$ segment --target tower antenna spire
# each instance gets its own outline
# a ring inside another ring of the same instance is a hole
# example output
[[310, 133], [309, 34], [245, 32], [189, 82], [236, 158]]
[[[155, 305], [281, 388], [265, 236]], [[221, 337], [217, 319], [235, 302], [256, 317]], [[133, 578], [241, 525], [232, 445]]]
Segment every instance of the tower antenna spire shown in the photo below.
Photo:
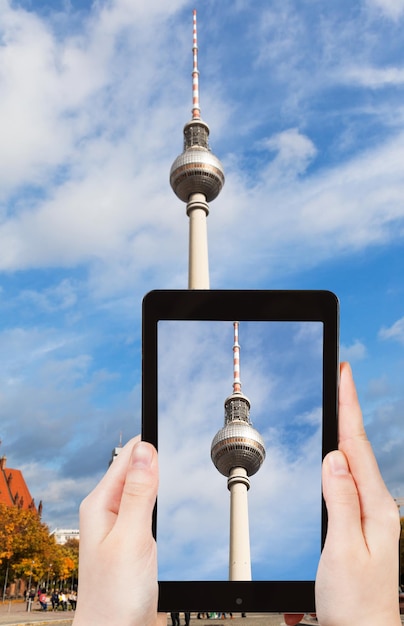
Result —
[[199, 92], [199, 81], [198, 58], [197, 31], [197, 12], [195, 8], [193, 11], [193, 61], [192, 84], [192, 100], [193, 104], [192, 113], [192, 120], [199, 120], [201, 116], [200, 115]]
[[230, 529], [229, 552], [229, 580], [252, 580], [249, 529], [247, 492], [250, 487], [249, 477], [255, 474], [260, 468], [266, 456], [264, 441], [259, 432], [253, 428], [249, 417], [250, 409], [250, 400], [241, 392], [240, 371], [240, 347], [238, 339], [239, 322], [234, 322], [233, 365], [233, 392], [224, 402], [225, 413], [224, 426], [217, 433], [213, 439], [211, 446], [211, 458], [218, 471], [228, 478], [227, 485], [230, 492]]
[[239, 322], [235, 321], [233, 324], [234, 328], [234, 333], [233, 356], [233, 368], [234, 372], [233, 383], [233, 393], [241, 393], [240, 367], [240, 346], [238, 340], [238, 332]]
[[193, 49], [192, 94], [192, 119], [186, 123], [183, 130], [184, 140], [183, 152], [173, 162], [170, 172], [170, 183], [173, 190], [179, 199], [186, 203], [186, 211], [189, 218], [189, 259], [188, 288], [193, 289], [209, 289], [209, 273], [207, 227], [206, 219], [209, 212], [209, 203], [219, 195], [225, 180], [223, 167], [220, 161], [212, 152], [209, 146], [209, 126], [201, 118], [199, 102], [199, 78], [197, 33], [196, 10], [193, 10]]

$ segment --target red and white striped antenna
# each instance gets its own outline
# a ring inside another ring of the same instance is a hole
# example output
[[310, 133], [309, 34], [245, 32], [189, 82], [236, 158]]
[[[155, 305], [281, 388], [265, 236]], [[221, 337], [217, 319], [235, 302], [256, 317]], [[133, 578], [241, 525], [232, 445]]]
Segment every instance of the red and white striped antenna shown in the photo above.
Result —
[[234, 328], [234, 333], [233, 356], [233, 368], [234, 372], [233, 383], [233, 393], [241, 393], [240, 367], [240, 346], [238, 340], [238, 334], [239, 322], [235, 321], [233, 324]]
[[193, 61], [192, 84], [192, 101], [193, 105], [192, 110], [192, 120], [199, 120], [201, 116], [200, 116], [199, 93], [199, 81], [198, 58], [197, 31], [196, 8], [193, 11]]

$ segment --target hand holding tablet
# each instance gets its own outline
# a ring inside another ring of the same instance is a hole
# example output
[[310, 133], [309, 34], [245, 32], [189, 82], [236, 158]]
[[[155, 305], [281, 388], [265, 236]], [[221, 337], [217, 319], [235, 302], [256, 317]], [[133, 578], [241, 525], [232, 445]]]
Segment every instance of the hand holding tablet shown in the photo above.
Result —
[[154, 525], [158, 548], [159, 610], [198, 610], [257, 611], [314, 610], [314, 581], [326, 529], [326, 516], [321, 494], [321, 462], [326, 453], [337, 447], [338, 300], [328, 291], [190, 291], [153, 291], [144, 298], [143, 321], [143, 415], [142, 437], [155, 445], [159, 452], [160, 482]]

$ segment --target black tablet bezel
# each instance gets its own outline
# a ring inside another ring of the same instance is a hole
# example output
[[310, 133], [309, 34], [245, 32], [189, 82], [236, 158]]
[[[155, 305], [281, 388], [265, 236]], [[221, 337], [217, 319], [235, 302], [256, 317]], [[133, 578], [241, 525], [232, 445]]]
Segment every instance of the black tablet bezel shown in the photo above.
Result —
[[[143, 299], [142, 324], [142, 438], [152, 443], [158, 450], [157, 357], [157, 323], [162, 320], [261, 321], [318, 321], [323, 323], [323, 418], [322, 457], [337, 447], [338, 344], [339, 340], [339, 305], [337, 297], [331, 291], [315, 290], [156, 290], [148, 293]], [[159, 581], [159, 611], [200, 611], [213, 610], [239, 612], [315, 612], [314, 589], [314, 580], [299, 581]], [[322, 546], [325, 539], [327, 523], [326, 507], [322, 502]], [[156, 504], [153, 519], [153, 533], [156, 538], [157, 510]]]

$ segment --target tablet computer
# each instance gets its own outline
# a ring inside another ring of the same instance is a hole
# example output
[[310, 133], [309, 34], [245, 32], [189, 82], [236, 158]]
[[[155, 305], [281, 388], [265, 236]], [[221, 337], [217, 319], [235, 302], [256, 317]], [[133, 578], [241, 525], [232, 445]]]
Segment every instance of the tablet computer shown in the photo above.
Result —
[[321, 491], [321, 462], [327, 452], [337, 447], [337, 409], [339, 308], [337, 296], [327, 291], [224, 290], [162, 290], [149, 292], [143, 300], [142, 437], [156, 446], [159, 456], [160, 482], [153, 523], [158, 553], [159, 611], [314, 612], [314, 580], [327, 528], [327, 517]]

